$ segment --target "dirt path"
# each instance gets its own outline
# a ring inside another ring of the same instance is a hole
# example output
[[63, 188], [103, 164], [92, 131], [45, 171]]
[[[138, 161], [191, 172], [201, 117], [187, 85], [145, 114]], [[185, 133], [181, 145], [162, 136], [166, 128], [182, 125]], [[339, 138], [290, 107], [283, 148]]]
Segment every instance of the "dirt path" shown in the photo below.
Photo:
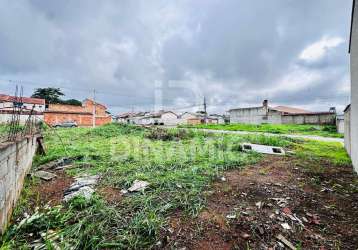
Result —
[[208, 205], [194, 220], [178, 211], [171, 216], [168, 231], [163, 231], [163, 236], [167, 237], [167, 249], [175, 248], [192, 249], [286, 249], [283, 242], [276, 238], [281, 234], [294, 246], [303, 249], [357, 249], [358, 245], [358, 179], [350, 167], [340, 167], [326, 166], [324, 173], [316, 173], [298, 166], [298, 162], [291, 158], [272, 157], [267, 158], [258, 164], [251, 166], [242, 171], [236, 170], [227, 172], [222, 180], [216, 182], [213, 189], [207, 192]]
[[259, 132], [239, 131], [233, 131], [223, 130], [203, 129], [194, 129], [212, 133], [230, 134], [249, 135], [256, 135], [275, 136], [282, 136], [291, 138], [306, 139], [319, 141], [328, 142], [338, 142], [344, 144], [344, 139], [340, 138], [335, 138], [318, 136], [310, 135], [303, 135], [283, 134], [279, 134], [267, 133]]

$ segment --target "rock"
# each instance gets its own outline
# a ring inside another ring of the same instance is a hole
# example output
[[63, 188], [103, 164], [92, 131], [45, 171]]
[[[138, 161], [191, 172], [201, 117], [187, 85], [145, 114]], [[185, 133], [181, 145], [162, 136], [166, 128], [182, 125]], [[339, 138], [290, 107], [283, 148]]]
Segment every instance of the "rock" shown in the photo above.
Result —
[[251, 236], [250, 235], [246, 233], [243, 233], [239, 236], [242, 236], [240, 237], [246, 240], [250, 238]]
[[83, 196], [86, 200], [88, 200], [93, 196], [91, 195], [95, 192], [94, 187], [97, 184], [100, 177], [97, 175], [93, 175], [95, 176], [85, 176], [77, 177], [75, 182], [70, 186], [70, 188], [65, 191], [64, 196], [64, 201], [67, 202], [75, 197], [79, 196]]
[[151, 183], [144, 181], [136, 180], [132, 183], [134, 184], [127, 190], [130, 192], [144, 191], [150, 184]]
[[34, 175], [36, 177], [40, 178], [40, 179], [48, 181], [51, 180], [56, 177], [56, 175], [49, 172], [44, 171], [42, 170], [35, 172]]
[[86, 200], [89, 200], [94, 192], [95, 190], [92, 188], [88, 186], [85, 186], [78, 189], [79, 190], [70, 193], [66, 195], [65, 194], [64, 201], [67, 202], [75, 197], [79, 196], [83, 196]]
[[256, 203], [255, 204], [258, 209], [261, 209], [262, 208], [264, 203], [260, 201]]
[[291, 230], [292, 229], [290, 225], [287, 223], [282, 223], [281, 226], [286, 230]]
[[230, 214], [226, 216], [226, 218], [231, 219], [235, 219], [236, 217], [236, 215], [234, 214]]

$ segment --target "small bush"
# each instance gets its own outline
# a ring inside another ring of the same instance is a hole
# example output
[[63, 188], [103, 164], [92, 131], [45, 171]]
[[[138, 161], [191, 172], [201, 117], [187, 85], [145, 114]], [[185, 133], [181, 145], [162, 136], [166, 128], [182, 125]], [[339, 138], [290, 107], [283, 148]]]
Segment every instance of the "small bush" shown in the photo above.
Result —
[[191, 139], [195, 137], [195, 132], [181, 129], [170, 129], [154, 128], [156, 129], [152, 129], [146, 134], [146, 138], [153, 140], [172, 141], [186, 140]]

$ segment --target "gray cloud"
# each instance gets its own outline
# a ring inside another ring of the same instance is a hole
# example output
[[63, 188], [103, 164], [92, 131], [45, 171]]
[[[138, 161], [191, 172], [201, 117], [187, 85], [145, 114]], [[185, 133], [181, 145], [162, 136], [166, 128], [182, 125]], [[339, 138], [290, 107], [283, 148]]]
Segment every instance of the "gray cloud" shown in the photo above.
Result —
[[[156, 83], [161, 82], [164, 107], [196, 105], [200, 100], [200, 95], [207, 95], [210, 111], [222, 111], [242, 105], [259, 104], [265, 97], [278, 104], [302, 106], [316, 110], [336, 106], [342, 109], [347, 103], [349, 75], [348, 46], [351, 0], [289, 0], [257, 1], [248, 0], [150, 1], [91, 1], [67, 0], [63, 1], [23, 0], [18, 1], [0, 0], [0, 87], [0, 91], [10, 93], [14, 92], [14, 84], [2, 80], [7, 79], [21, 80], [27, 94], [31, 94], [33, 88], [49, 86], [62, 87], [67, 96], [81, 99], [90, 95], [94, 87], [98, 92], [98, 99], [108, 104], [114, 113], [132, 108], [149, 110], [154, 108]], [[299, 57], [306, 48], [326, 39], [342, 39], [338, 45], [324, 48], [324, 53], [315, 60], [305, 60]]]

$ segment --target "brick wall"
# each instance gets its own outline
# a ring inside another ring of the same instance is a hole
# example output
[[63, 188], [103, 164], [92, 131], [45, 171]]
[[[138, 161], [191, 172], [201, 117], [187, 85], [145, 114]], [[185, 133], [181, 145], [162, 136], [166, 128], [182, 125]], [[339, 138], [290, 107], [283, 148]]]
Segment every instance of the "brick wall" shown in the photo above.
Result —
[[74, 112], [85, 112], [85, 110], [83, 106], [70, 105], [58, 104], [49, 104], [48, 109], [46, 110], [51, 111], [57, 111]]
[[31, 137], [27, 137], [19, 141], [0, 145], [0, 235], [4, 232], [13, 210], [20, 195], [23, 185], [24, 179], [31, 167], [32, 163], [32, 159], [35, 154], [37, 147], [37, 139], [38, 135]]
[[[58, 104], [50, 104], [47, 111], [44, 112], [44, 119], [47, 124], [53, 125], [64, 122], [69, 121], [74, 121], [80, 126], [92, 126], [93, 109], [94, 103], [92, 100], [87, 99], [83, 102], [83, 106], [68, 105]], [[96, 103], [96, 125], [98, 126], [106, 124], [112, 122], [111, 116], [106, 113], [106, 106]]]

